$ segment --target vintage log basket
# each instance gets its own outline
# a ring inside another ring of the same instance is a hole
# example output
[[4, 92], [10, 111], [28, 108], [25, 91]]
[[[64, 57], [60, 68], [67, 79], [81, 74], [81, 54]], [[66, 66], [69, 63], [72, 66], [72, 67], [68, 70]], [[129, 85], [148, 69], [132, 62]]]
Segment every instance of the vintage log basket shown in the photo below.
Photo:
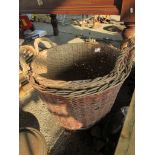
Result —
[[[39, 92], [41, 97], [47, 104], [49, 109], [58, 119], [61, 125], [62, 126], [68, 129], [75, 130], [88, 128], [105, 116], [111, 109], [113, 105], [116, 98], [118, 92], [121, 86], [124, 81], [128, 76], [131, 70], [133, 62], [134, 56], [134, 39], [131, 39], [126, 42], [127, 46], [121, 50], [109, 45], [95, 42], [78, 43], [66, 44], [57, 46], [46, 38], [37, 38], [34, 42], [34, 47], [29, 45], [24, 45], [20, 47], [20, 61], [23, 71], [34, 88]], [[25, 62], [24, 54], [27, 52], [33, 54], [33, 60], [29, 63]], [[42, 49], [44, 44], [44, 51]], [[39, 46], [42, 45], [42, 48]]]

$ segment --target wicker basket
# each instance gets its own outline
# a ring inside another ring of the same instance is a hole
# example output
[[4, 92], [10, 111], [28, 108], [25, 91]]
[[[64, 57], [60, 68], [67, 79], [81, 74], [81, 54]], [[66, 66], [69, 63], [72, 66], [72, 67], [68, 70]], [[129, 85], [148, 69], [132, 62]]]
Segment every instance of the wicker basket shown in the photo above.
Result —
[[[41, 97], [47, 104], [49, 109], [58, 119], [61, 125], [66, 128], [72, 130], [83, 129], [88, 128], [98, 121], [108, 113], [111, 109], [113, 105], [116, 98], [118, 92], [122, 84], [129, 74], [131, 70], [134, 57], [134, 43], [132, 39], [127, 42], [128, 46], [122, 50], [109, 46], [105, 44], [100, 44], [95, 42], [66, 44], [59, 46], [57, 46], [53, 43], [47, 39], [43, 38], [37, 38], [34, 43], [34, 47], [27, 45], [20, 47], [20, 62], [22, 66], [23, 71], [34, 88], [39, 91]], [[33, 60], [30, 64], [25, 63], [24, 54], [26, 52], [34, 53]], [[40, 53], [38, 46], [42, 42], [47, 49], [43, 50]]]

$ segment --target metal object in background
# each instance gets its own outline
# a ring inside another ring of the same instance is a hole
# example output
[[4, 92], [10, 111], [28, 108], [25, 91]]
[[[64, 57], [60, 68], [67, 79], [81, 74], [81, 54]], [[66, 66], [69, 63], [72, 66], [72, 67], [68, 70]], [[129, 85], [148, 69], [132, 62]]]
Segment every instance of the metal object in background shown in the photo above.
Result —
[[43, 5], [43, 0], [37, 0], [37, 2], [39, 6]]

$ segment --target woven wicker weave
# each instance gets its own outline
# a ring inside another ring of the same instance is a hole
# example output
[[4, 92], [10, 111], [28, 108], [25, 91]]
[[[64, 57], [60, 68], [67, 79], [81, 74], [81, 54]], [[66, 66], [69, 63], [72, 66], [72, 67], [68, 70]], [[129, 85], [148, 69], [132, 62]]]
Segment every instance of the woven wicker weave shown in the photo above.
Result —
[[[44, 38], [37, 38], [34, 43], [34, 47], [27, 45], [20, 47], [20, 62], [22, 66], [23, 71], [34, 88], [39, 91], [42, 98], [47, 104], [50, 111], [56, 116], [63, 127], [74, 130], [77, 129], [88, 128], [103, 117], [110, 111], [119, 90], [122, 84], [129, 74], [131, 70], [134, 57], [134, 44], [133, 40], [128, 40], [128, 46], [122, 50], [109, 46], [105, 44], [100, 44], [95, 42], [91, 43], [78, 43], [68, 44], [57, 46], [51, 42]], [[26, 51], [30, 52], [34, 54], [33, 61], [28, 64], [25, 63], [23, 55]], [[43, 50], [40, 53], [38, 47], [39, 43], [43, 43], [47, 49]]]

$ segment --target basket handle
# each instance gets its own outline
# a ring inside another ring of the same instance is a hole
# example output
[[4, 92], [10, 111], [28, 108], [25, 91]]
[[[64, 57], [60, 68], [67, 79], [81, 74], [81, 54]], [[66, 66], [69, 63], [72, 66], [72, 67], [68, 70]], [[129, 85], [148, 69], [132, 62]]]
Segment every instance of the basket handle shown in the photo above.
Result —
[[19, 58], [20, 64], [23, 70], [23, 73], [26, 77], [27, 72], [30, 70], [30, 66], [29, 65], [26, 61], [24, 57], [24, 55], [27, 51], [30, 55], [30, 52], [33, 56], [33, 57], [37, 55], [37, 53], [35, 49], [33, 49], [35, 48], [30, 45], [22, 45], [24, 46], [20, 46], [19, 51]]
[[35, 50], [37, 53], [38, 55], [39, 51], [39, 43], [42, 43], [47, 49], [52, 48], [52, 47], [57, 45], [57, 44], [53, 42], [49, 39], [45, 37], [41, 37], [43, 38], [36, 38], [34, 42], [34, 46]]
[[118, 76], [122, 69], [123, 70], [125, 69], [121, 66], [126, 66], [126, 63], [128, 63], [128, 67], [129, 65], [131, 69], [132, 67], [135, 54], [134, 50], [135, 48], [135, 42], [134, 38], [134, 37], [127, 40], [124, 41], [121, 47], [121, 51], [119, 56], [116, 62], [115, 69], [117, 70]]
[[32, 54], [33, 56], [33, 58], [39, 54], [39, 43], [41, 43], [48, 49], [54, 46], [55, 46], [57, 45], [50, 40], [50, 39], [43, 37], [41, 38], [36, 38], [34, 42], [34, 47], [30, 45], [26, 45], [20, 46], [20, 62], [21, 66], [23, 69], [23, 71], [24, 75], [28, 75], [27, 74], [30, 69], [30, 65], [26, 61], [24, 57], [24, 53], [27, 52]]

